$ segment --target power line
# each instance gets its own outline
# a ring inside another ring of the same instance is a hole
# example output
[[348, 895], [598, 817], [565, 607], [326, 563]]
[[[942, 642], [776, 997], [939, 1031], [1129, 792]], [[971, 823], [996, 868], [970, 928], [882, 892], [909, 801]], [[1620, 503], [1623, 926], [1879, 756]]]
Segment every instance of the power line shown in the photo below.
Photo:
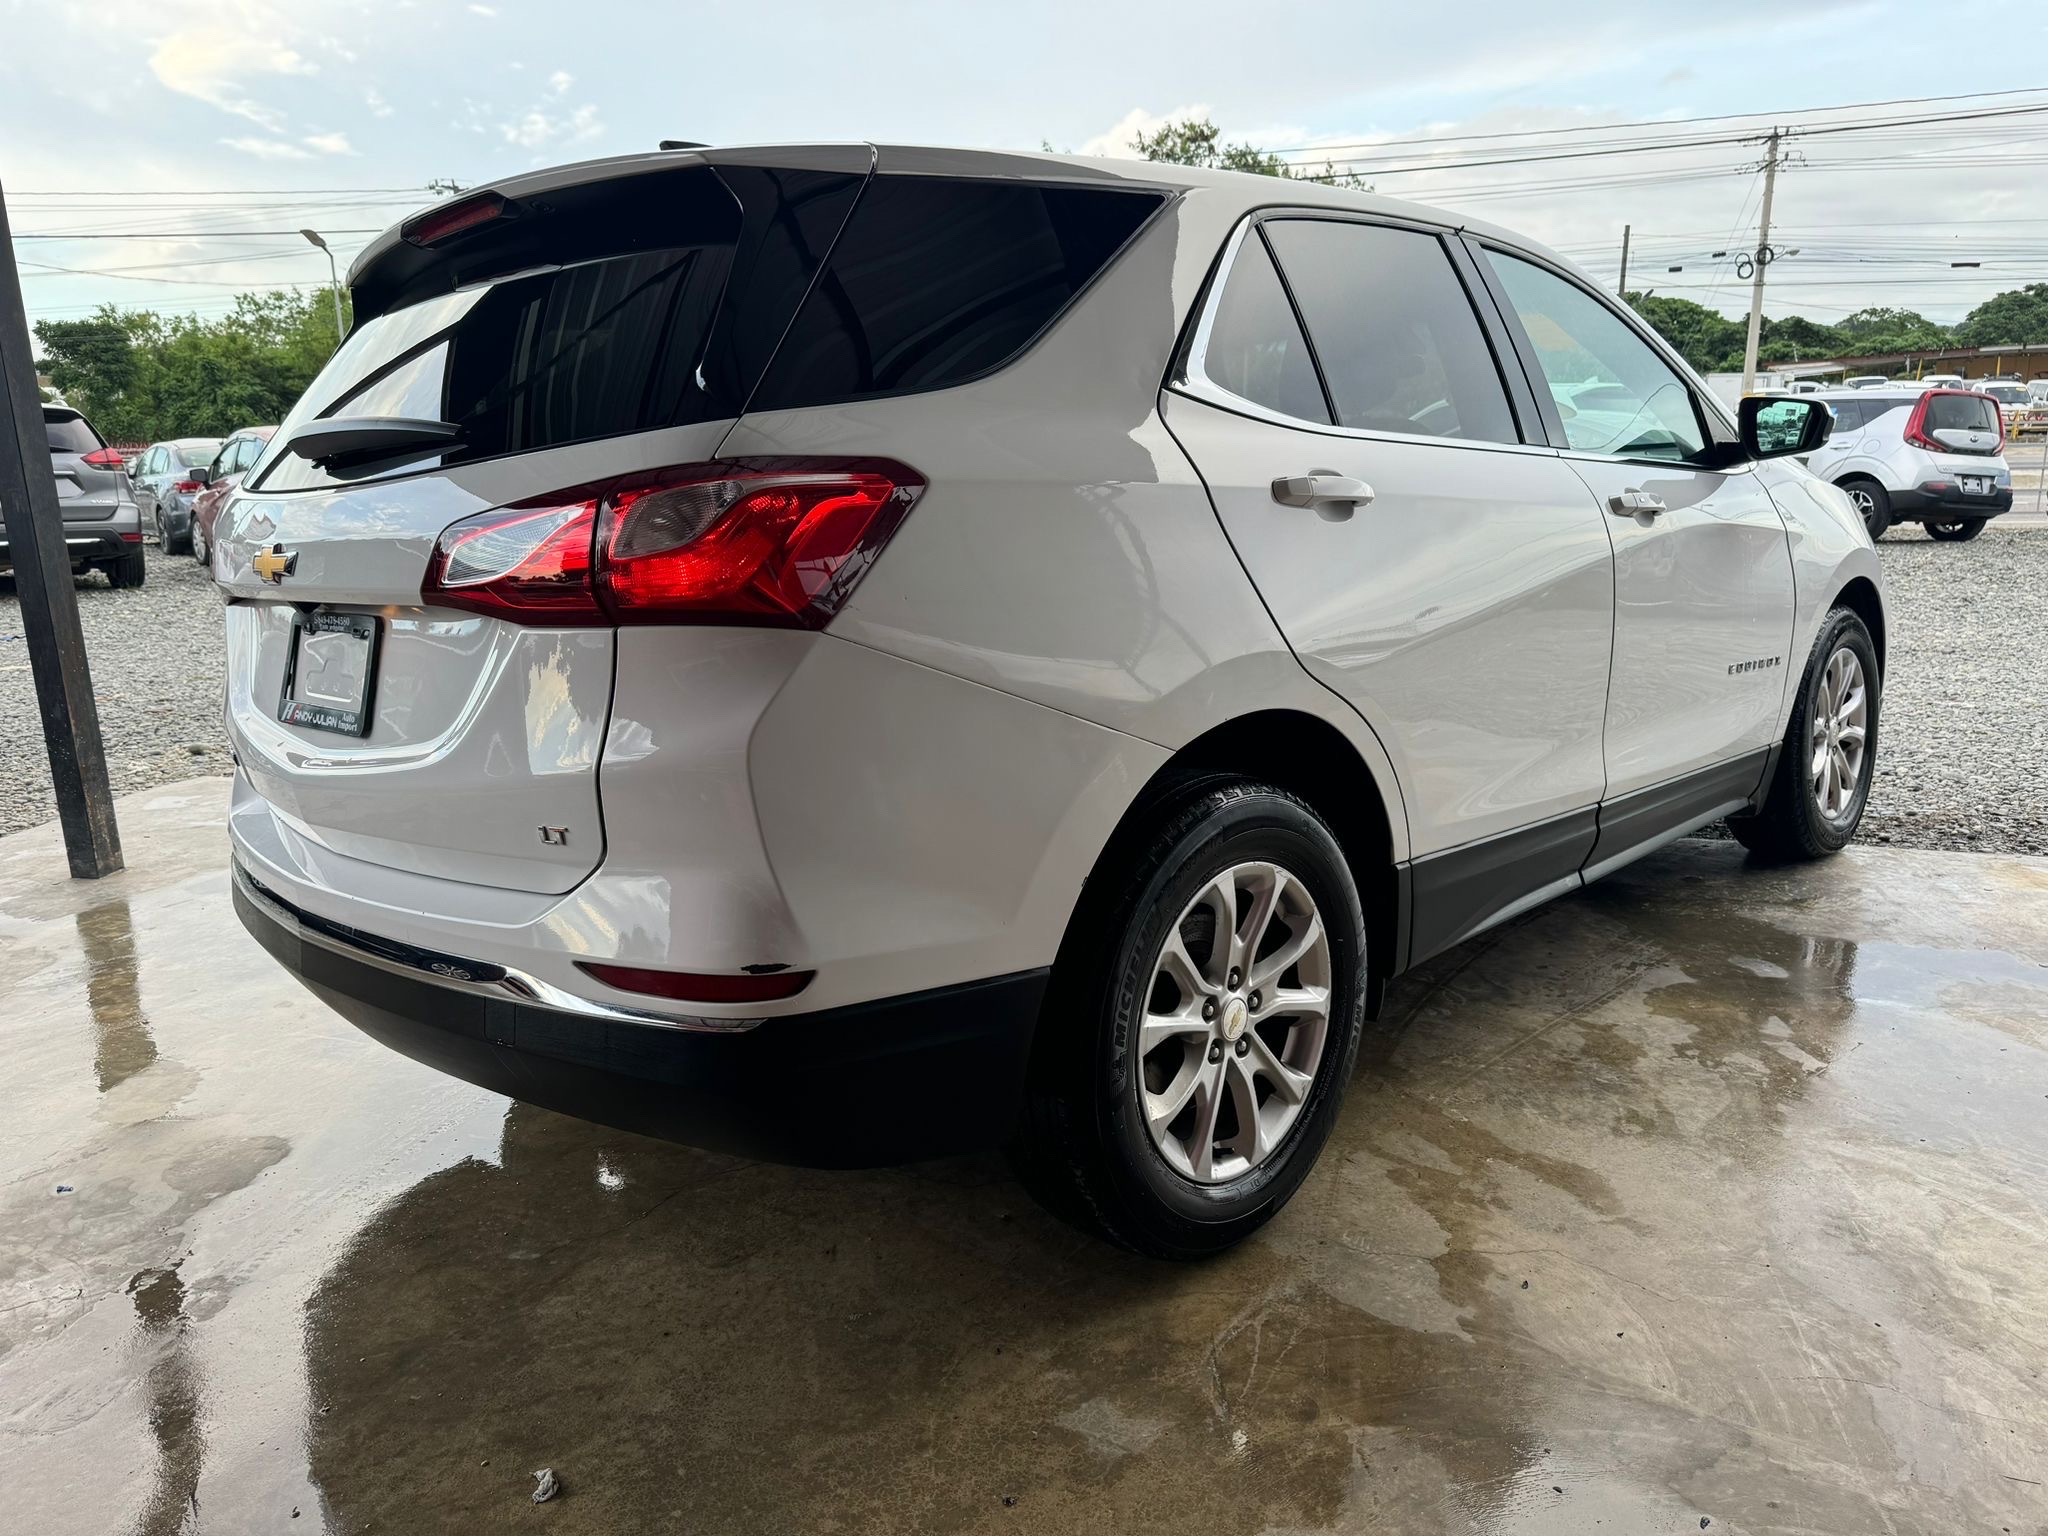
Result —
[[[232, 229], [228, 230], [206, 230], [143, 232], [126, 231], [83, 234], [32, 233], [13, 235], [16, 241], [36, 240], [61, 241], [84, 240], [149, 240], [171, 243], [181, 239], [298, 236], [298, 229], [266, 230]], [[383, 233], [386, 226], [322, 230], [327, 235], [374, 235]]]
[[1804, 116], [1827, 112], [1851, 111], [1970, 100], [1987, 100], [2020, 95], [2038, 95], [2048, 88], [2041, 87], [1908, 98], [1794, 109], [1784, 112], [1761, 111], [1608, 124], [1598, 124], [1474, 134], [1456, 134], [1376, 141], [1371, 140], [1264, 150], [1260, 153], [1318, 155], [1333, 149], [1398, 147], [1417, 144], [1512, 139], [1585, 132], [1614, 132], [1637, 128], [1666, 128], [1706, 123]]

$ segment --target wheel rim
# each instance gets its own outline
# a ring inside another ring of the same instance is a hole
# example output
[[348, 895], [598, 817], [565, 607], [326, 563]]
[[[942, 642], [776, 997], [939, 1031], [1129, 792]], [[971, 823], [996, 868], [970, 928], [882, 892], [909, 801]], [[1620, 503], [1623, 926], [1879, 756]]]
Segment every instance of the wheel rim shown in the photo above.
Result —
[[1943, 534], [1953, 534], [1959, 532], [1964, 526], [1961, 521], [1954, 521], [1944, 520], [1928, 524], [1931, 530]]
[[1874, 508], [1874, 502], [1868, 491], [1860, 488], [1851, 488], [1848, 493], [1853, 504], [1860, 515], [1868, 520]]
[[1812, 791], [1818, 811], [1830, 821], [1841, 822], [1850, 815], [1859, 789], [1867, 750], [1869, 701], [1864, 671], [1857, 653], [1845, 646], [1836, 650], [1821, 673], [1814, 700], [1810, 770]]
[[1331, 996], [1329, 935], [1303, 882], [1274, 863], [1241, 863], [1213, 878], [1184, 908], [1155, 959], [1137, 1044], [1141, 1109], [1152, 1142], [1174, 1171], [1198, 1184], [1217, 1185], [1242, 1177], [1267, 1160], [1293, 1129], [1312, 1087], [1326, 1047]]

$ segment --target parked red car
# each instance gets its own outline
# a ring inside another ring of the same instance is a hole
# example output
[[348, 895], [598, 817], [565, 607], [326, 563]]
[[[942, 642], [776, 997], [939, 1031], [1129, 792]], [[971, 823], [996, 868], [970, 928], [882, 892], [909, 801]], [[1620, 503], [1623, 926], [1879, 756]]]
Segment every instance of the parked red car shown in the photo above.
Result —
[[260, 456], [264, 447], [277, 429], [274, 424], [241, 429], [226, 439], [205, 469], [198, 474], [204, 485], [192, 505], [190, 547], [195, 560], [203, 566], [210, 566], [216, 518], [228, 495]]

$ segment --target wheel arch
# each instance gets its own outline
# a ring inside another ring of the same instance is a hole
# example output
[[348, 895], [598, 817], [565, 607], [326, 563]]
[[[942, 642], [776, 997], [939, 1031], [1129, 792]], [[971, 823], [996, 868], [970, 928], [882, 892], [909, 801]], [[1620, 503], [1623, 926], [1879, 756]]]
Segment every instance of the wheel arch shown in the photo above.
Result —
[[1097, 873], [1112, 867], [1145, 832], [1164, 802], [1204, 780], [1229, 777], [1269, 783], [1301, 797], [1326, 821], [1345, 855], [1365, 913], [1368, 973], [1367, 1017], [1376, 1017], [1388, 981], [1404, 967], [1407, 936], [1399, 854], [1405, 851], [1405, 816], [1397, 798], [1392, 802], [1364, 753], [1333, 722], [1296, 708], [1271, 708], [1236, 716], [1217, 724], [1178, 748], [1131, 800], [1095, 863], [1060, 948], [1064, 958], [1089, 907], [1088, 890], [1101, 888]]
[[1831, 606], [1847, 607], [1861, 619], [1871, 634], [1881, 681], [1886, 669], [1886, 627], [1883, 603], [1875, 583], [1865, 576], [1860, 575], [1850, 579], [1837, 594]]

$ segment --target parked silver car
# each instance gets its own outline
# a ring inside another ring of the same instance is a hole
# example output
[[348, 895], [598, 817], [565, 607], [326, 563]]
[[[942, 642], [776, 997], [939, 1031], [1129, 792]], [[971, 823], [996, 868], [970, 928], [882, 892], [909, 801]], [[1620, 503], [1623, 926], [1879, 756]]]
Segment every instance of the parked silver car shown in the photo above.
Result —
[[[145, 565], [141, 526], [130, 481], [120, 452], [108, 446], [79, 410], [45, 403], [42, 411], [53, 476], [73, 572], [80, 575], [91, 569], [104, 570], [115, 587], [140, 587], [145, 580]], [[0, 570], [11, 569], [11, 552], [7, 539], [4, 509], [0, 509]]]
[[1989, 520], [2013, 506], [2012, 472], [2004, 455], [2004, 416], [1992, 395], [1970, 389], [1906, 387], [1823, 393], [1835, 417], [1832, 434], [1805, 462], [1812, 470], [1847, 493], [1874, 540], [1896, 523], [1920, 521], [1935, 539], [1959, 542], [1976, 538]]
[[132, 476], [142, 526], [153, 534], [166, 554], [190, 551], [192, 505], [205, 483], [194, 473], [207, 467], [221, 443], [219, 438], [189, 438], [153, 443], [142, 455]]
[[1033, 1190], [1073, 1220], [1147, 1253], [1191, 1258], [1243, 1239], [1299, 1187], [1332, 1129], [1368, 1016], [1402, 970], [1719, 817], [1769, 857], [1823, 856], [1854, 836], [1874, 767], [1886, 625], [1876, 553], [1843, 494], [1795, 463], [1828, 429], [1817, 399], [1746, 400], [1732, 415], [1632, 313], [1541, 247], [1458, 215], [1322, 186], [1148, 164], [893, 147], [670, 151], [532, 173], [435, 207], [371, 244], [351, 271], [357, 326], [218, 514], [215, 569], [226, 607], [237, 908], [254, 935], [326, 1002], [396, 1049], [515, 1096], [655, 1134], [815, 1164], [850, 1165], [1007, 1140]]

